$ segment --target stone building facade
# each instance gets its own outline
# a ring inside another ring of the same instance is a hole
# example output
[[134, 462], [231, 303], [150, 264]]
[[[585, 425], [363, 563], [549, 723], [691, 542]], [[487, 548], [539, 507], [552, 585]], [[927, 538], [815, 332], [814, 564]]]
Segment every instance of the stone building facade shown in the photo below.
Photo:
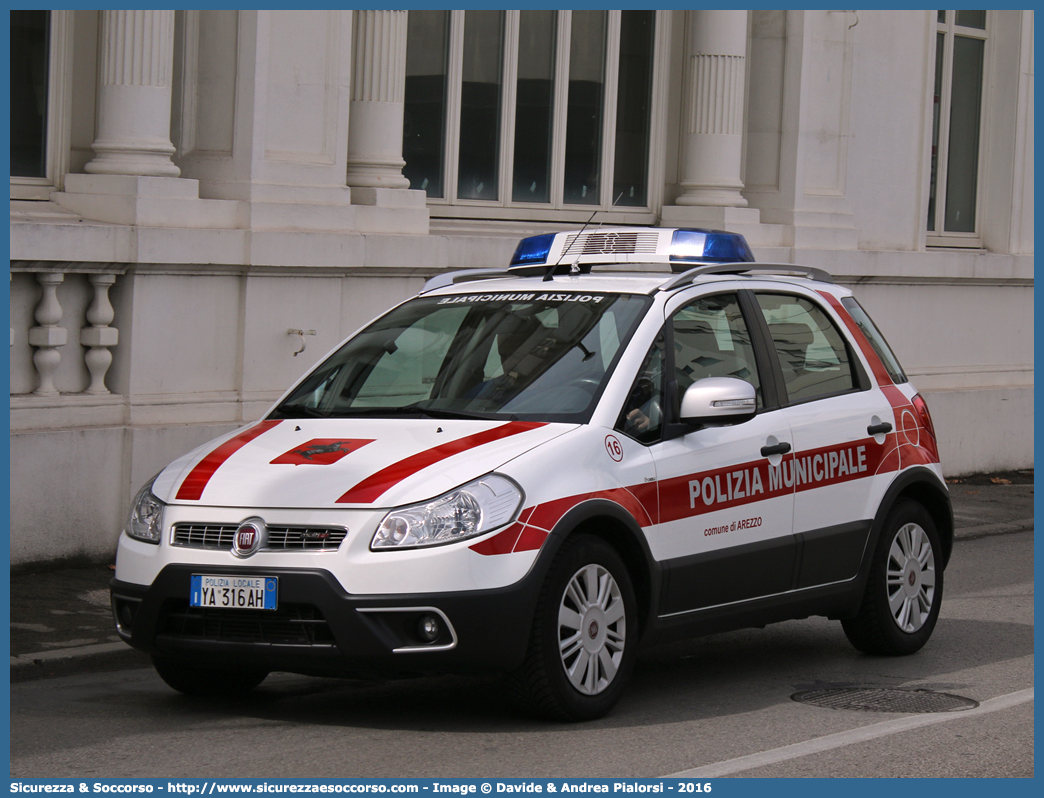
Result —
[[14, 564], [76, 556], [109, 557], [134, 490], [173, 457], [225, 431], [259, 417], [287, 386], [348, 334], [444, 269], [505, 264], [520, 236], [594, 223], [713, 227], [743, 232], [760, 260], [813, 264], [854, 285], [932, 408], [948, 474], [1033, 466], [1033, 11], [258, 11], [12, 11], [12, 102], [10, 335], [11, 555]]

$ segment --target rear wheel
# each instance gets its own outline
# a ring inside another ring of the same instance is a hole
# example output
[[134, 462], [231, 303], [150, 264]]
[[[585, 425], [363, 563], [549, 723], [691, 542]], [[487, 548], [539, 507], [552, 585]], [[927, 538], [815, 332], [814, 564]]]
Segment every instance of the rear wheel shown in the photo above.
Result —
[[153, 667], [168, 686], [184, 694], [206, 696], [242, 694], [254, 689], [267, 677], [269, 671], [259, 670], [248, 670], [238, 671], [200, 668], [168, 657], [152, 656]]
[[930, 638], [938, 618], [943, 590], [942, 550], [934, 521], [922, 505], [908, 498], [896, 503], [888, 515], [876, 550], [859, 612], [855, 617], [841, 621], [847, 637], [856, 648], [868, 654], [903, 655], [917, 652]]
[[545, 717], [569, 721], [596, 719], [607, 713], [617, 702], [633, 668], [636, 644], [636, 603], [629, 575], [618, 553], [602, 539], [588, 535], [577, 535], [564, 543], [554, 560], [545, 581], [534, 617], [528, 652], [523, 666], [512, 675], [513, 695], [525, 709]]

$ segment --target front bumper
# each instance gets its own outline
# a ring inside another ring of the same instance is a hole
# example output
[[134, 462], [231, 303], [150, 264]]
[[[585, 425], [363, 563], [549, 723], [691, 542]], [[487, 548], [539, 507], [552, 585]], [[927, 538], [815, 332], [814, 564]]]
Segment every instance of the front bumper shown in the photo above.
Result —
[[[112, 608], [120, 638], [144, 652], [190, 662], [201, 667], [227, 669], [264, 669], [325, 676], [387, 676], [391, 674], [506, 671], [518, 667], [524, 658], [540, 582], [534, 573], [510, 587], [466, 592], [370, 596], [348, 594], [329, 571], [321, 569], [255, 568], [171, 564], [163, 568], [149, 587], [112, 579], [111, 588]], [[192, 573], [279, 577], [278, 610], [206, 609], [188, 607]], [[427, 640], [417, 629], [422, 616], [435, 616], [441, 630], [435, 640]]]

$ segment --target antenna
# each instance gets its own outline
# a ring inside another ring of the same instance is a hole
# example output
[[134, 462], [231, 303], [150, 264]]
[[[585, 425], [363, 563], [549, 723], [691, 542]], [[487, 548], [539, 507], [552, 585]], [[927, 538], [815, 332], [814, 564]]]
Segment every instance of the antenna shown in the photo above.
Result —
[[[557, 261], [549, 266], [546, 271], [542, 281], [549, 281], [552, 279], [554, 272], [560, 264], [567, 253], [567, 247], [560, 255]], [[591, 222], [597, 214], [599, 209], [596, 209], [574, 238], [573, 242], [577, 241], [582, 233]]]
[[[568, 252], [568, 248], [565, 248], [555, 263], [549, 266], [541, 281], [551, 281], [555, 271], [560, 264]], [[576, 235], [570, 245], [578, 241], [586, 228], [593, 220], [600, 209], [596, 209], [591, 216]], [[570, 269], [570, 273], [576, 273], [579, 259], [583, 253], [581, 250], [577, 255]], [[624, 196], [622, 190], [610, 207], [610, 210], [615, 207], [617, 202]], [[598, 227], [602, 224], [601, 220], [598, 224]]]

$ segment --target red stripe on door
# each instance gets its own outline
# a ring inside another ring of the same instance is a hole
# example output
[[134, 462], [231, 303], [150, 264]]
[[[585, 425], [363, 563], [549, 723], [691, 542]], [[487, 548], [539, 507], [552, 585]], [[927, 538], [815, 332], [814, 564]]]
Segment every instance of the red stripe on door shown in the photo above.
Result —
[[368, 477], [350, 489], [338, 499], [336, 503], [372, 503], [396, 484], [425, 468], [459, 453], [546, 425], [542, 422], [515, 422], [507, 423], [483, 432], [461, 438], [421, 452], [391, 465]]
[[265, 420], [223, 443], [205, 457], [195, 466], [182, 483], [176, 496], [177, 500], [199, 500], [206, 486], [216, 470], [236, 452], [245, 445], [279, 424], [281, 420]]

